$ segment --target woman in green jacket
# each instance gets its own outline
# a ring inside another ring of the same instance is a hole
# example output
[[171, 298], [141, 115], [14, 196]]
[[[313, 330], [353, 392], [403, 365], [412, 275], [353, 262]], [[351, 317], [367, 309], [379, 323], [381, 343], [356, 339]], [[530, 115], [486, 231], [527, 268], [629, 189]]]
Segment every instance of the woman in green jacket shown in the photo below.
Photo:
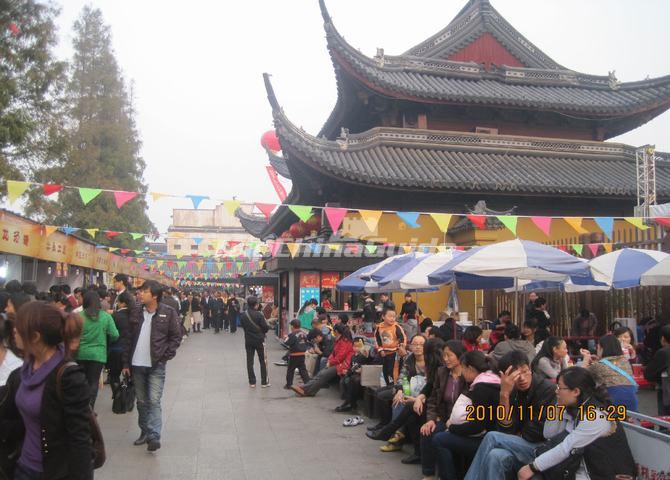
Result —
[[120, 337], [111, 315], [101, 309], [101, 299], [96, 291], [87, 291], [83, 298], [83, 310], [80, 314], [84, 320], [84, 324], [79, 347], [76, 356], [77, 363], [83, 367], [90, 389], [90, 404], [93, 409], [97, 396], [101, 373], [104, 366], [107, 361], [107, 352], [108, 342], [114, 342]]

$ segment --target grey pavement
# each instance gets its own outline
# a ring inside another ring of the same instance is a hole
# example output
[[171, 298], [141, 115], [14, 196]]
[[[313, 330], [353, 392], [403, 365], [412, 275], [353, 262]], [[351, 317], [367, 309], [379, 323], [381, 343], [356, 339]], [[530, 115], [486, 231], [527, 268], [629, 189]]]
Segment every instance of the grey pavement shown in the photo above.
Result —
[[[181, 346], [175, 359], [168, 363], [166, 384], [163, 399], [163, 421], [162, 448], [156, 453], [147, 453], [146, 446], [136, 447], [131, 444], [139, 435], [136, 411], [121, 416], [111, 413], [111, 394], [108, 386], [101, 390], [96, 406], [107, 449], [107, 463], [95, 473], [98, 480], [189, 479], [261, 480], [304, 479], [421, 479], [420, 466], [400, 464], [400, 459], [409, 452], [381, 453], [378, 448], [384, 443], [369, 440], [364, 436], [367, 423], [356, 427], [343, 427], [342, 422], [348, 416], [331, 411], [341, 402], [336, 388], [322, 390], [315, 398], [296, 398], [292, 392], [283, 389], [286, 369], [271, 364], [283, 355], [283, 350], [269, 334], [268, 342], [271, 389], [249, 388], [246, 375], [243, 331], [233, 335], [222, 333], [216, 335], [211, 330], [192, 335]], [[256, 375], [260, 379], [257, 360]]]

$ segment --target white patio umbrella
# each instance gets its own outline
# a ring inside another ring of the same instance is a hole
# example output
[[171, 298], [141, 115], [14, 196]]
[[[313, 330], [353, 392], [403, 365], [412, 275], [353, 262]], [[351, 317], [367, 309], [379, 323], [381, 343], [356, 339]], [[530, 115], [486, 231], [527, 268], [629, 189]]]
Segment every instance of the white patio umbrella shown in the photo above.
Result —
[[397, 269], [393, 272], [380, 279], [378, 283], [380, 287], [389, 286], [399, 290], [423, 289], [432, 287], [428, 281], [428, 275], [440, 268], [462, 252], [450, 248], [449, 250], [419, 258], [415, 262], [410, 262]]
[[[514, 288], [518, 290], [518, 280], [543, 281], [565, 281], [569, 276], [582, 277], [588, 276], [589, 270], [587, 265], [581, 260], [554, 247], [530, 241], [516, 239], [475, 248], [456, 257], [451, 261], [428, 276], [429, 283], [435, 285], [446, 283], [452, 280], [454, 275], [467, 274], [485, 277], [510, 278], [514, 280]], [[515, 318], [518, 310], [518, 293], [515, 297]]]
[[668, 254], [660, 251], [628, 248], [624, 248], [595, 258], [588, 262], [594, 279], [597, 281], [605, 283], [616, 289], [620, 289], [634, 287], [641, 285], [641, 276], [650, 269], [669, 256]]
[[666, 286], [670, 285], [670, 257], [660, 261], [640, 276], [640, 285], [645, 286]]

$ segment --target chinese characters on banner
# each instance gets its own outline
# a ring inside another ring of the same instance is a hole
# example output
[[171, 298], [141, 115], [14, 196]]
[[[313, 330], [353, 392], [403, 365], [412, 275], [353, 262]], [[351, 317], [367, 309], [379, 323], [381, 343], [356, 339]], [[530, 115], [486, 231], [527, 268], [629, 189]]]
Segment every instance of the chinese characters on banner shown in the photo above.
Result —
[[300, 306], [305, 305], [303, 304], [313, 298], [320, 302], [320, 272], [306, 272], [300, 272]]

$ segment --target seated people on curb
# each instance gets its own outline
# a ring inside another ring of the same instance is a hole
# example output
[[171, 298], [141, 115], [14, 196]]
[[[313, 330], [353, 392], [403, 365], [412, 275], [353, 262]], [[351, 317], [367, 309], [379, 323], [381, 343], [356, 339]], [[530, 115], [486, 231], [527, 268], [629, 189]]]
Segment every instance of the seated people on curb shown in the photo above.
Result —
[[633, 340], [633, 334], [630, 328], [626, 327], [621, 327], [616, 329], [612, 332], [615, 337], [620, 341], [623, 354], [626, 360], [632, 363], [636, 363], [637, 357], [637, 353], [635, 347], [631, 343]]
[[[537, 321], [534, 319], [528, 319], [524, 321], [521, 331], [522, 338], [537, 347], [535, 340], [535, 333], [537, 329]], [[536, 347], [536, 351], [538, 350]]]
[[[412, 415], [421, 416], [424, 412], [423, 406], [427, 396], [431, 395], [432, 381], [438, 368], [443, 365], [442, 354], [444, 343], [441, 339], [432, 338], [425, 341], [421, 348], [425, 365], [425, 375], [426, 383], [417, 396], [414, 403], [420, 403], [422, 411], [414, 412], [414, 404], [406, 404], [394, 406], [394, 399], [402, 387], [400, 383], [375, 390], [374, 408], [379, 414], [379, 424], [368, 427], [367, 436], [374, 440], [387, 440], [393, 436], [395, 432], [401, 429]], [[411, 347], [413, 354], [418, 354], [418, 349]], [[421, 342], [415, 337], [411, 341]], [[409, 363], [407, 369], [412, 364], [408, 359]]]
[[488, 343], [485, 341], [481, 342], [483, 332], [481, 328], [477, 326], [473, 325], [466, 328], [464, 332], [462, 340], [466, 351], [478, 350], [483, 351], [488, 351], [489, 347]]
[[434, 435], [445, 430], [447, 421], [458, 398], [465, 388], [465, 383], [461, 373], [461, 367], [460, 358], [465, 352], [462, 342], [458, 340], [451, 340], [446, 342], [443, 352], [444, 366], [440, 368], [435, 376], [431, 395], [426, 404], [426, 422], [420, 429], [421, 437], [420, 444], [422, 472], [425, 478], [432, 478], [435, 474], [436, 460], [436, 449], [433, 443]]
[[527, 480], [548, 471], [571, 457], [575, 459], [575, 475], [571, 478], [582, 479], [614, 479], [621, 475], [626, 475], [633, 479], [638, 472], [622, 426], [615, 420], [608, 419], [607, 413], [602, 413], [599, 409], [608, 405], [607, 392], [597, 387], [594, 378], [586, 369], [579, 367], [570, 367], [559, 374], [556, 391], [557, 407], [565, 407], [563, 418], [546, 419], [542, 433], [550, 441], [542, 453], [520, 469], [517, 475], [519, 480]]
[[495, 430], [496, 426], [495, 418], [491, 413], [497, 410], [500, 394], [500, 377], [494, 372], [495, 368], [494, 361], [477, 350], [465, 353], [460, 359], [462, 374], [469, 387], [459, 396], [446, 424], [446, 431], [438, 433], [433, 437], [433, 443], [437, 450], [437, 459], [439, 476], [440, 480], [456, 480], [463, 477], [486, 432]]
[[327, 358], [327, 367], [319, 371], [319, 373], [306, 384], [301, 386], [295, 385], [292, 388], [298, 396], [314, 396], [322, 388], [332, 381], [338, 376], [343, 376], [348, 370], [353, 353], [353, 340], [350, 330], [345, 325], [337, 324], [334, 329], [335, 342], [332, 354]]
[[529, 365], [535, 357], [535, 348], [532, 343], [521, 339], [521, 333], [519, 327], [512, 324], [510, 324], [505, 327], [504, 340], [496, 345], [491, 355], [496, 361], [500, 361], [503, 356], [512, 351], [520, 351], [526, 355]]
[[[405, 463], [418, 463], [420, 459], [419, 428], [423, 422], [413, 411], [413, 405], [416, 398], [423, 391], [426, 384], [426, 359], [424, 353], [425, 338], [420, 335], [415, 335], [410, 342], [411, 353], [405, 356], [402, 369], [398, 381], [393, 387], [394, 394], [389, 402], [391, 404], [393, 421], [384, 429], [378, 432], [377, 438], [372, 433], [369, 438], [388, 439], [388, 444], [379, 448], [383, 452], [390, 452], [402, 450], [402, 444], [406, 438], [412, 441], [414, 448], [414, 453], [401, 461]], [[432, 350], [440, 356], [433, 362], [436, 370], [441, 364], [442, 348]]]
[[612, 405], [625, 405], [627, 410], [638, 411], [638, 401], [637, 394], [638, 386], [633, 376], [632, 368], [622, 351], [620, 342], [615, 335], [605, 335], [599, 339], [597, 347], [597, 355], [599, 360], [595, 361], [588, 350], [582, 348], [583, 362], [581, 366], [588, 369], [594, 377], [597, 383], [607, 389]]
[[544, 412], [545, 406], [555, 403], [556, 384], [531, 373], [527, 355], [519, 351], [512, 351], [504, 356], [498, 363], [501, 380], [499, 405], [502, 406], [501, 418], [496, 414], [497, 431], [488, 432], [479, 447], [464, 480], [503, 480], [533, 460], [535, 450], [544, 440], [543, 432], [544, 418], [539, 418], [540, 406]]
[[[344, 403], [334, 409], [337, 412], [347, 412], [357, 408], [357, 403], [363, 396], [363, 388], [361, 384], [361, 366], [371, 363], [373, 359], [372, 357], [371, 346], [366, 344], [363, 338], [359, 337], [353, 341], [354, 354], [351, 359], [350, 365], [347, 371], [341, 380], [344, 394]], [[340, 325], [346, 327], [345, 323]]]
[[569, 366], [569, 359], [567, 345], [562, 338], [551, 336], [545, 339], [538, 353], [533, 360], [531, 364], [531, 369], [534, 373], [550, 380], [555, 380], [560, 372]]
[[399, 353], [399, 348], [407, 346], [407, 338], [404, 331], [396, 321], [396, 313], [392, 308], [384, 307], [381, 313], [382, 322], [378, 324], [375, 333], [375, 337], [378, 353], [382, 360], [383, 370], [383, 375], [387, 385], [391, 385], [397, 381], [400, 369], [401, 359]]

